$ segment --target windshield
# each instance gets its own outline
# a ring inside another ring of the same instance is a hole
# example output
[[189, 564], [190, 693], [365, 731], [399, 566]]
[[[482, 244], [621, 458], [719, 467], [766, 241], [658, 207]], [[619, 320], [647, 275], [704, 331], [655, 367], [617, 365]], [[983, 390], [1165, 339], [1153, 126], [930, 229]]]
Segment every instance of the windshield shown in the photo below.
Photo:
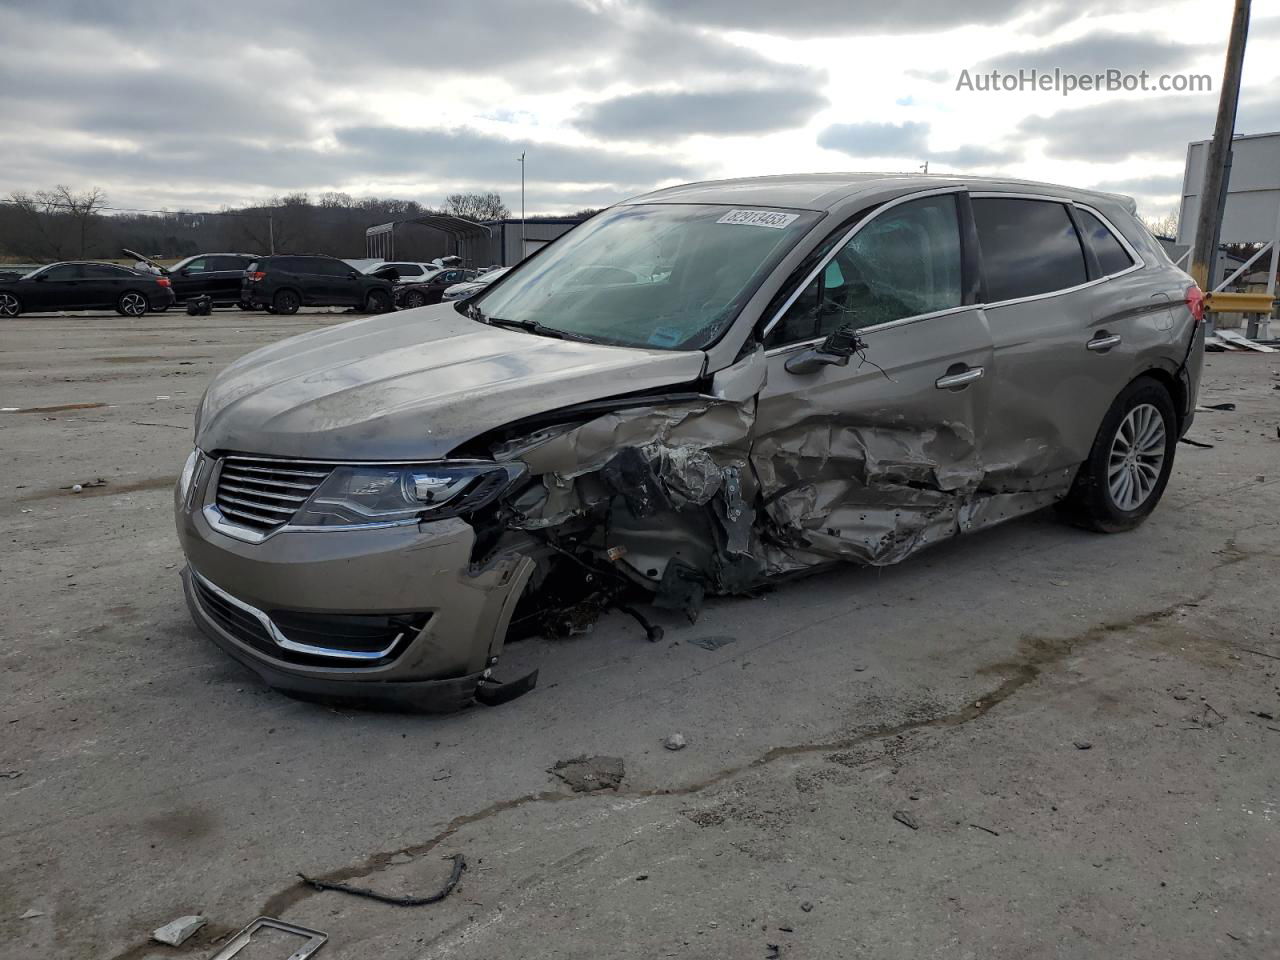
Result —
[[518, 268], [505, 282], [468, 302], [490, 319], [566, 333], [574, 337], [616, 345], [678, 350], [700, 349], [716, 341], [777, 262], [820, 217], [818, 213], [770, 209], [744, 209], [721, 205], [652, 204], [625, 205], [610, 209], [571, 231], [531, 262]]

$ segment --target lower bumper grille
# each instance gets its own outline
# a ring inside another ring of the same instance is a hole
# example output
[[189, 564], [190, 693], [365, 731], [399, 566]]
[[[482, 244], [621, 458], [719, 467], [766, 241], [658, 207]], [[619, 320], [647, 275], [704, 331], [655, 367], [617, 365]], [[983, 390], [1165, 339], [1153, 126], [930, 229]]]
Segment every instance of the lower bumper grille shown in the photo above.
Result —
[[275, 659], [302, 665], [340, 666], [351, 668], [382, 666], [396, 659], [430, 620], [430, 614], [386, 614], [364, 615], [318, 614], [274, 610], [267, 617], [271, 627], [256, 614], [232, 601], [197, 575], [192, 574], [191, 581], [198, 604], [215, 624], [244, 645]]

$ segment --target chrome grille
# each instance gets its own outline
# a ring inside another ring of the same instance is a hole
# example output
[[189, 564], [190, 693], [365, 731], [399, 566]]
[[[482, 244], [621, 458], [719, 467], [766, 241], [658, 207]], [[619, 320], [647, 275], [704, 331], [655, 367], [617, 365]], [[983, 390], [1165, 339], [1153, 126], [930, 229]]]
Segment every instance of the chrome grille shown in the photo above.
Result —
[[222, 513], [233, 522], [262, 531], [276, 529], [289, 521], [332, 470], [331, 466], [311, 462], [228, 456], [223, 460], [216, 493], [216, 503]]

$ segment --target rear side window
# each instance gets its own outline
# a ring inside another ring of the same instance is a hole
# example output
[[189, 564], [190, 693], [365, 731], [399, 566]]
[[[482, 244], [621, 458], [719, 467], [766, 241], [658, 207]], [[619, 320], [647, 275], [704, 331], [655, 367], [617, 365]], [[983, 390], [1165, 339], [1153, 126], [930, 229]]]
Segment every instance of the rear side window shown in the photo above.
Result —
[[246, 269], [248, 262], [244, 258], [228, 256], [216, 256], [208, 258], [208, 269], [211, 271], [240, 271]]
[[1055, 292], [1085, 283], [1087, 279], [1085, 259], [1080, 240], [1064, 204], [1051, 201], [997, 198], [975, 198], [972, 202], [987, 287], [987, 302], [997, 302]]
[[323, 258], [315, 258], [309, 262], [306, 272], [327, 276], [335, 276], [347, 277], [354, 269], [342, 261]]
[[42, 274], [47, 280], [54, 281], [64, 281], [80, 279], [83, 277], [83, 267], [79, 264], [62, 264], [51, 268], [47, 270]]
[[423, 271], [422, 267], [416, 264], [395, 264], [394, 266], [397, 274], [400, 278], [419, 277], [423, 275]]
[[103, 264], [85, 264], [82, 269], [85, 277], [91, 279], [120, 279], [126, 276], [133, 276], [131, 272], [115, 266]]
[[1077, 216], [1089, 244], [1099, 265], [1101, 275], [1105, 276], [1123, 271], [1133, 265], [1133, 260], [1113, 233], [1098, 217], [1086, 210], [1077, 208]]

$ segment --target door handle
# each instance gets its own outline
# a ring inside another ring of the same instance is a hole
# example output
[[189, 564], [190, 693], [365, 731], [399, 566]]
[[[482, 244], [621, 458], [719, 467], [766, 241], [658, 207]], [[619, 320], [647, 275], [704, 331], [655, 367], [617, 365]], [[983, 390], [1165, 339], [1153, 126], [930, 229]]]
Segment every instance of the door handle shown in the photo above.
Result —
[[1095, 352], [1106, 352], [1121, 343], [1122, 339], [1120, 335], [1106, 335], [1105, 332], [1087, 342], [1086, 346], [1088, 350]]
[[984, 367], [973, 367], [958, 373], [945, 375], [934, 382], [937, 389], [954, 389], [963, 387], [983, 377], [985, 372]]

